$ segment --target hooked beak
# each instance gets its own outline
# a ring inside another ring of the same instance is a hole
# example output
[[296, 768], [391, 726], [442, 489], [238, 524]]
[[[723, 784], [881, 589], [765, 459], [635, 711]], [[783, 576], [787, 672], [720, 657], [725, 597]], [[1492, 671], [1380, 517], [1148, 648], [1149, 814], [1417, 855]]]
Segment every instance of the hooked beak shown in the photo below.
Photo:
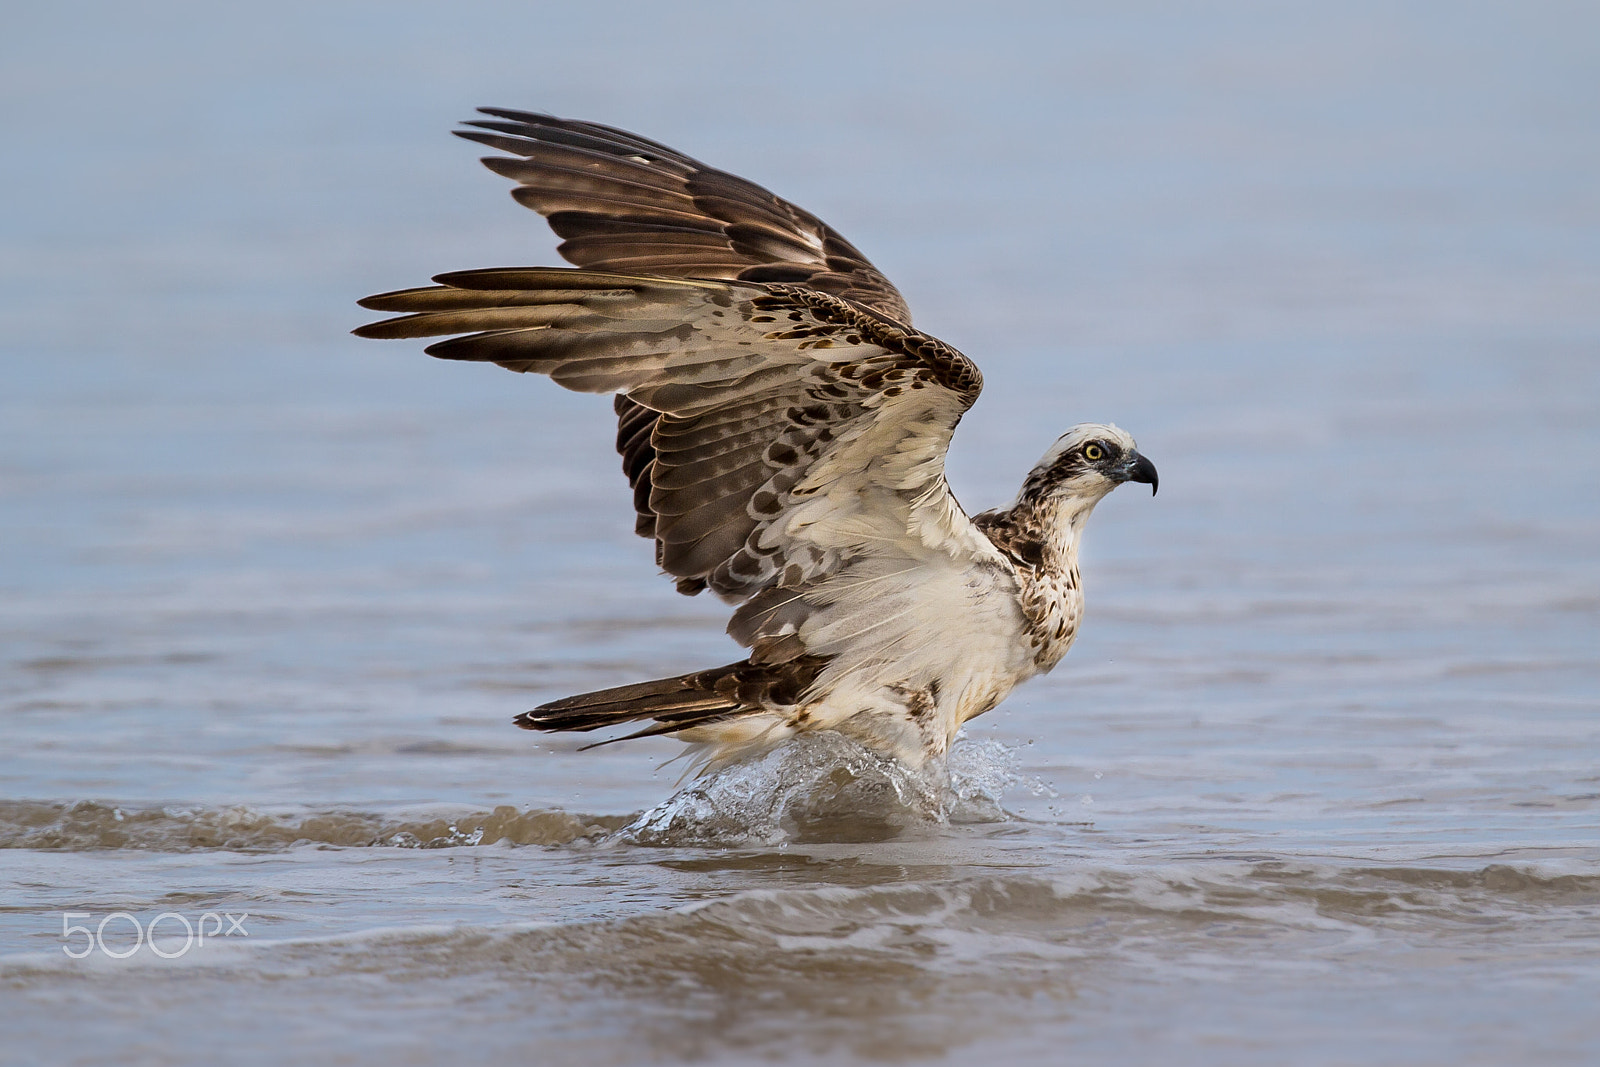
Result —
[[1131, 461], [1125, 469], [1126, 473], [1126, 480], [1136, 482], [1152, 485], [1152, 497], [1157, 493], [1159, 479], [1156, 467], [1148, 458], [1138, 452], [1134, 452]]

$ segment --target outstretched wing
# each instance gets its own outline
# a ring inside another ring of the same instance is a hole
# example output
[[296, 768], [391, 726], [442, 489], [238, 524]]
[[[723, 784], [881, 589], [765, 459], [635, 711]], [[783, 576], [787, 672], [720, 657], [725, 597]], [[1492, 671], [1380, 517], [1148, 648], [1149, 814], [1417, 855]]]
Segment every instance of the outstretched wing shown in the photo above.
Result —
[[607, 126], [514, 110], [483, 108], [492, 119], [470, 121], [457, 135], [513, 155], [482, 160], [490, 169], [519, 183], [512, 196], [545, 217], [563, 242], [557, 251], [568, 261], [580, 267], [635, 274], [799, 284], [840, 297], [909, 325], [911, 316], [900, 293], [855, 247], [815, 216], [751, 182], [713, 168], [661, 144]]
[[[749, 181], [715, 169], [659, 143], [604, 125], [515, 110], [486, 108], [479, 111], [493, 118], [470, 121], [456, 135], [511, 154], [482, 159], [488, 168], [519, 183], [513, 197], [546, 217], [562, 242], [557, 251], [569, 262], [590, 269], [662, 276], [798, 284], [845, 299], [909, 326], [911, 315], [899, 291], [856, 248], [818, 218]], [[617, 447], [637, 505], [636, 532], [653, 538], [656, 523], [649, 505], [656, 454], [653, 442], [659, 414], [619, 393], [614, 403], [618, 424]], [[688, 580], [685, 591], [699, 591], [699, 582]]]
[[[444, 358], [495, 362], [511, 370], [545, 373], [570, 390], [617, 394], [641, 411], [636, 436], [648, 425], [648, 491], [640, 502], [641, 526], [656, 541], [658, 562], [689, 593], [709, 586], [731, 602], [746, 602], [730, 631], [771, 659], [800, 655], [802, 647], [777, 647], [794, 628], [783, 607], [854, 563], [893, 560], [892, 569], [924, 558], [964, 559], [995, 552], [951, 497], [944, 477], [944, 458], [953, 429], [981, 390], [981, 374], [965, 356], [941, 342], [837, 297], [800, 285], [637, 276], [558, 268], [510, 268], [459, 272], [435, 278], [441, 285], [374, 296], [360, 303], [373, 310], [408, 313], [360, 328], [361, 337], [400, 338], [461, 335], [429, 346], [428, 353]], [[624, 449], [631, 461], [642, 455], [640, 438]]]

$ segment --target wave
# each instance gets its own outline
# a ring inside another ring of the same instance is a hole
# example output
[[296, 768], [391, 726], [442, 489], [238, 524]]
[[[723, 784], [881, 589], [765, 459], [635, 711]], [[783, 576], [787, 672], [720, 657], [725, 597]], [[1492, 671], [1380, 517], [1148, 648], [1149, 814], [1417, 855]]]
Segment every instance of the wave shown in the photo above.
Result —
[[629, 817], [584, 815], [560, 811], [499, 806], [488, 812], [465, 812], [412, 817], [338, 810], [292, 813], [268, 813], [245, 806], [218, 808], [159, 807], [141, 808], [98, 801], [60, 802], [0, 801], [0, 848], [76, 851], [119, 849], [182, 852], [210, 850], [267, 851], [308, 844], [353, 847], [431, 848], [498, 844], [558, 846], [603, 837], [627, 824]]
[[180, 806], [142, 807], [98, 800], [72, 802], [0, 801], [0, 848], [76, 851], [119, 849], [184, 852], [206, 850], [273, 851], [304, 844], [350, 847], [440, 848], [498, 844], [560, 846], [589, 842], [667, 846], [774, 844], [786, 841], [875, 841], [946, 824], [1002, 821], [1008, 818], [1000, 796], [1019, 780], [1012, 751], [994, 741], [960, 743], [945, 762], [916, 771], [836, 734], [826, 733], [799, 738], [765, 756], [706, 775], [643, 814], [599, 815], [499, 806], [490, 811], [432, 809], [421, 815], [338, 810], [269, 812], [242, 805], [216, 808]]

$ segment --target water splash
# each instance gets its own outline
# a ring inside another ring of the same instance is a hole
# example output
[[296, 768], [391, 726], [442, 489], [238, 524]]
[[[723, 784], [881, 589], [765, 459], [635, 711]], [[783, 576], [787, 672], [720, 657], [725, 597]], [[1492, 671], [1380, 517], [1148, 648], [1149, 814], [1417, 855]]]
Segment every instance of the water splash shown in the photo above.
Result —
[[824, 732], [802, 736], [758, 758], [711, 773], [640, 816], [616, 835], [617, 840], [646, 845], [765, 844], [886, 840], [928, 825], [1002, 822], [1009, 817], [999, 801], [1004, 791], [1018, 781], [1014, 751], [995, 741], [959, 742], [945, 761], [915, 769], [873, 751], [838, 733]]

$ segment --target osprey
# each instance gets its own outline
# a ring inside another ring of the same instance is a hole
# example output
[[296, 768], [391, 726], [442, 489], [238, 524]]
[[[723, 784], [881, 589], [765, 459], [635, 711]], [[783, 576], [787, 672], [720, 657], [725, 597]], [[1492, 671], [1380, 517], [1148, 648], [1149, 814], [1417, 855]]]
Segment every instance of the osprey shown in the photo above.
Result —
[[915, 328], [901, 294], [855, 247], [816, 217], [756, 185], [646, 139], [607, 126], [512, 110], [484, 109], [458, 135], [505, 153], [482, 162], [517, 185], [512, 196], [547, 218], [571, 267], [494, 268], [442, 274], [433, 285], [368, 297], [361, 307], [400, 314], [354, 331], [365, 338], [450, 337], [425, 349], [433, 356], [543, 373], [570, 390], [614, 395], [618, 450], [633, 493], [638, 534], [654, 541], [656, 561], [686, 595], [711, 590], [736, 607], [727, 630], [750, 654], [731, 665], [559, 699], [515, 719], [527, 729], [587, 731], [640, 720], [648, 725], [615, 740], [666, 734], [697, 744], [707, 765], [721, 764], [805, 731], [834, 730], [914, 766], [946, 752], [962, 723], [995, 707], [1018, 683], [1055, 667], [1076, 636], [1083, 603], [1076, 555], [1084, 525], [1098, 501], [1124, 481], [1157, 485], [1157, 471], [1128, 434], [1109, 424], [1076, 425], [1047, 450], [1009, 506], [968, 517], [945, 482], [945, 457], [954, 428], [981, 392], [982, 374], [964, 354]]

